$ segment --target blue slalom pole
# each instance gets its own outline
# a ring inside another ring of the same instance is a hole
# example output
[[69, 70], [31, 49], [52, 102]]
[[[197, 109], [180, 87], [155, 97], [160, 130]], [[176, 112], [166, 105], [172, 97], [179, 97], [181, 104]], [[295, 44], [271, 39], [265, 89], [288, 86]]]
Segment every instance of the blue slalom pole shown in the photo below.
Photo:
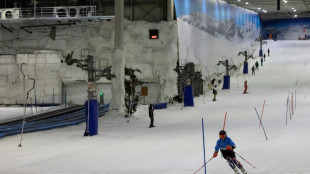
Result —
[[260, 118], [258, 113], [255, 107], [254, 108], [257, 114], [259, 120], [262, 127], [267, 141], [268, 141], [268, 137], [267, 139], [266, 133]]
[[205, 174], [206, 174], [206, 166], [205, 163], [206, 165], [205, 151], [205, 145], [204, 132], [204, 122], [202, 117], [202, 129], [203, 141], [203, 145], [204, 159], [204, 164]]

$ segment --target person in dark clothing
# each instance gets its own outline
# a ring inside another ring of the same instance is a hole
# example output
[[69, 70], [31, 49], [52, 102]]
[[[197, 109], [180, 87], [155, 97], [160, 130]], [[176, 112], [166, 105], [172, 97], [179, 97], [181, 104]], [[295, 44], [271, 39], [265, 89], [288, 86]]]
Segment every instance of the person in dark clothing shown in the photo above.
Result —
[[259, 69], [259, 64], [257, 60], [255, 63], [255, 66], [258, 71]]
[[219, 149], [220, 150], [224, 158], [225, 159], [226, 159], [229, 165], [234, 171], [237, 174], [239, 174], [238, 168], [240, 169], [243, 174], [247, 174], [246, 170], [245, 170], [240, 162], [236, 159], [235, 152], [232, 150], [236, 148], [236, 147], [235, 143], [231, 140], [231, 138], [226, 135], [226, 131], [225, 130], [221, 130], [219, 133], [219, 137], [220, 137], [216, 144], [215, 149], [215, 151], [213, 155], [213, 158], [217, 157], [218, 153]]
[[263, 58], [264, 56], [264, 60], [265, 62], [266, 55], [264, 53]]
[[255, 68], [253, 64], [252, 69], [252, 75], [255, 75]]
[[268, 52], [268, 56], [270, 56], [270, 51], [268, 47], [268, 51], [266, 52]]
[[149, 116], [151, 120], [149, 128], [155, 127], [154, 122], [154, 107], [151, 103], [148, 109], [149, 109]]
[[263, 58], [261, 56], [261, 66], [263, 66]]
[[214, 96], [213, 101], [216, 101], [217, 90], [216, 89], [217, 86], [216, 85], [213, 89], [213, 92]]

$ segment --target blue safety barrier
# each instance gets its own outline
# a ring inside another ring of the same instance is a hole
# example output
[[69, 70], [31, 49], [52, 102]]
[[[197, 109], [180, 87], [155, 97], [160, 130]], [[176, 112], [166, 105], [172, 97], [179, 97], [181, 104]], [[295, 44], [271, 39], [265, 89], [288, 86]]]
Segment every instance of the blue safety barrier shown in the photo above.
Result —
[[194, 106], [194, 102], [193, 93], [192, 86], [189, 85], [185, 87], [184, 90], [184, 106]]
[[226, 75], [224, 77], [224, 82], [222, 90], [223, 89], [230, 89], [230, 76]]
[[[85, 112], [82, 108], [81, 110], [66, 114], [54, 117], [47, 118], [39, 120], [26, 122], [24, 126], [24, 133], [31, 132], [47, 130], [51, 129], [80, 124], [80, 123], [85, 122]], [[0, 126], [0, 138], [3, 137], [12, 135], [19, 134], [21, 133], [22, 123], [15, 123], [17, 124], [8, 125], [4, 125]], [[104, 104], [106, 105], [102, 105], [98, 106], [98, 117], [100, 117], [104, 115], [108, 112], [109, 112], [109, 104]], [[92, 133], [94, 132], [92, 129]]]
[[244, 62], [243, 74], [248, 74], [248, 63], [246, 62]]
[[[98, 133], [98, 104], [97, 100], [89, 100], [89, 106], [88, 105], [88, 101], [85, 101], [85, 106], [84, 104], [85, 109], [86, 125], [86, 130], [84, 131], [89, 131], [89, 135], [91, 136], [99, 134]], [[89, 111], [88, 112], [88, 107], [89, 107]], [[88, 115], [89, 113], [89, 117]]]

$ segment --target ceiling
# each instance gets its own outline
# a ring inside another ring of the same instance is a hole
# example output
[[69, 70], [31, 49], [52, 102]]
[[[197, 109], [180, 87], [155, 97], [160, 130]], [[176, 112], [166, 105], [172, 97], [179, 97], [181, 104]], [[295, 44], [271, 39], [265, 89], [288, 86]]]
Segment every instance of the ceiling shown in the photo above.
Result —
[[293, 18], [310, 17], [310, 0], [280, 0], [280, 10], [277, 10], [277, 0], [223, 0], [230, 4], [233, 4], [240, 7], [252, 10], [256, 12], [260, 15], [262, 21], [274, 20], [281, 19]]

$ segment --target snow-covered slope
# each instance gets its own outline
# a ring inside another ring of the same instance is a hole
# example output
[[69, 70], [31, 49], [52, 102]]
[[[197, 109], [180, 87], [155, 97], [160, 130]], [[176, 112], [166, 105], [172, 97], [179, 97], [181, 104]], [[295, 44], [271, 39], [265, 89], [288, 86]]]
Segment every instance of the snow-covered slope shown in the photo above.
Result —
[[[126, 119], [113, 112], [99, 119], [99, 135], [92, 137], [83, 137], [84, 124], [55, 130], [25, 134], [23, 138], [23, 148], [18, 147], [20, 136], [7, 137], [0, 140], [0, 173], [13, 174], [71, 174], [75, 173], [84, 174], [184, 174], [193, 173], [203, 165], [203, 153], [201, 123], [201, 119], [204, 118], [205, 128], [206, 156], [207, 160], [212, 157], [219, 130], [222, 129], [225, 112], [227, 112], [226, 130], [228, 134], [237, 145], [236, 152], [256, 167], [256, 170], [239, 157], [236, 157], [250, 174], [310, 174], [310, 168], [308, 164], [310, 159], [310, 153], [308, 133], [310, 129], [309, 87], [310, 83], [309, 78], [310, 72], [308, 59], [310, 42], [304, 41], [276, 41], [263, 46], [265, 51], [269, 47], [272, 55], [266, 58], [263, 66], [257, 71], [255, 76], [249, 75], [232, 76], [231, 81], [231, 91], [218, 91], [218, 101], [212, 102], [212, 97], [209, 92], [203, 97], [195, 98], [195, 107], [184, 108], [179, 104], [174, 104], [163, 110], [155, 110], [155, 128], [148, 129], [149, 120], [146, 106], [140, 105], [133, 118]], [[214, 174], [228, 174], [233, 172], [224, 159], [219, 156], [207, 164], [207, 173]], [[296, 109], [286, 125], [287, 98], [293, 94], [294, 102], [296, 90]], [[259, 126], [259, 122], [254, 108], [255, 106], [261, 115], [264, 99], [266, 103], [264, 107], [263, 122], [268, 139], [266, 140], [263, 130]], [[242, 94], [244, 80], [248, 80], [248, 94]], [[1, 115], [5, 112], [10, 113], [1, 109]], [[251, 65], [255, 62], [251, 60]], [[199, 173], [204, 173], [202, 169]]]

